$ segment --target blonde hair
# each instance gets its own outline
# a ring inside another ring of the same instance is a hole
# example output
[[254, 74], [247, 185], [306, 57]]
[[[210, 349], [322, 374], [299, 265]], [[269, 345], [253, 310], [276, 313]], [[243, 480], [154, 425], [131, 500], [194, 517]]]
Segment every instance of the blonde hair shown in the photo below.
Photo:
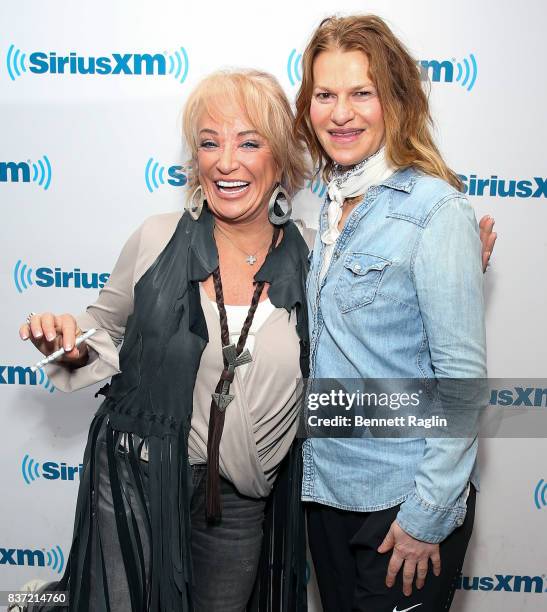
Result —
[[315, 59], [321, 52], [339, 49], [343, 51], [362, 51], [368, 57], [370, 77], [376, 88], [383, 111], [386, 137], [386, 157], [397, 168], [413, 166], [430, 175], [442, 178], [461, 191], [462, 184], [457, 174], [447, 166], [434, 142], [431, 131], [433, 125], [427, 97], [422, 85], [418, 65], [406, 48], [381, 18], [373, 15], [344, 17], [330, 17], [322, 21], [313, 34], [303, 56], [303, 77], [296, 101], [295, 135], [306, 141], [314, 164], [317, 168], [324, 167], [323, 177], [327, 180], [331, 179], [334, 163], [326, 154], [312, 128], [309, 113], [313, 92], [313, 66]]
[[197, 164], [198, 141], [197, 136], [197, 123], [203, 111], [207, 112], [213, 117], [229, 118], [223, 112], [223, 107], [240, 108], [252, 126], [268, 143], [274, 158], [281, 171], [281, 184], [291, 196], [302, 187], [309, 174], [305, 157], [305, 147], [301, 140], [295, 137], [293, 129], [294, 116], [289, 101], [275, 77], [265, 72], [254, 70], [222, 70], [205, 77], [190, 94], [183, 112], [183, 132], [191, 153], [191, 169], [188, 186], [190, 195], [198, 185]]

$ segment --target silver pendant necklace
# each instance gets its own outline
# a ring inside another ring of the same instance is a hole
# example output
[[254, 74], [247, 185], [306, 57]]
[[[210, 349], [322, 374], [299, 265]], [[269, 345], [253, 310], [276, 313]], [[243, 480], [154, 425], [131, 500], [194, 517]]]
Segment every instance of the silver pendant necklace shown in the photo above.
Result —
[[215, 225], [215, 229], [219, 231], [235, 248], [245, 255], [245, 262], [249, 265], [253, 266], [256, 262], [258, 253], [269, 245], [271, 241], [271, 239], [268, 240], [268, 243], [259, 248], [254, 254], [250, 254], [246, 252], [242, 249], [217, 225]]

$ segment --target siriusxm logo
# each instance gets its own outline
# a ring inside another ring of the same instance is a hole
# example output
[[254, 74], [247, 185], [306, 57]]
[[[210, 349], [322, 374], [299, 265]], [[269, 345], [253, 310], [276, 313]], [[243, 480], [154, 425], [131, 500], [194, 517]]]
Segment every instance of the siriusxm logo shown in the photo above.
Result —
[[478, 67], [474, 53], [469, 53], [469, 59], [465, 58], [461, 61], [454, 59], [456, 58], [441, 60], [419, 60], [418, 63], [421, 69], [422, 80], [431, 80], [432, 82], [457, 83], [469, 91], [473, 90], [478, 74]]
[[110, 275], [109, 273], [88, 272], [82, 272], [79, 268], [75, 268], [72, 272], [64, 271], [60, 268], [40, 267], [34, 271], [20, 260], [18, 260], [15, 265], [13, 271], [13, 278], [16, 289], [20, 293], [34, 285], [41, 288], [53, 287], [60, 288], [78, 288], [93, 289], [102, 288], [107, 281]]
[[0, 162], [0, 182], [24, 183], [35, 182], [46, 191], [49, 187], [51, 182], [52, 174], [51, 164], [47, 156], [44, 154], [43, 159], [39, 159], [36, 163], [29, 160], [25, 162], [7, 161], [9, 162]]
[[62, 549], [57, 545], [47, 551], [44, 549], [34, 549], [4, 548], [0, 547], [0, 565], [31, 566], [50, 567], [60, 575], [64, 567], [64, 555]]
[[[469, 53], [469, 58], [465, 57], [461, 62], [455, 58], [442, 60], [436, 59], [420, 60], [417, 62], [420, 69], [422, 80], [431, 80], [432, 82], [453, 83], [457, 83], [468, 91], [472, 90], [475, 84], [478, 74], [478, 67], [476, 59], [473, 53]], [[286, 67], [289, 80], [293, 87], [302, 80], [302, 54], [293, 48], [289, 55]]]
[[457, 583], [456, 588], [469, 591], [497, 591], [521, 593], [546, 593], [545, 576], [529, 576], [507, 575], [497, 575], [492, 576], [476, 576], [472, 577], [464, 576], [460, 576]]
[[26, 484], [30, 484], [36, 480], [42, 477], [47, 480], [75, 481], [76, 476], [80, 477], [83, 470], [83, 463], [76, 466], [70, 466], [63, 462], [61, 463], [51, 461], [43, 462], [40, 468], [40, 463], [36, 461], [27, 454], [23, 458], [21, 466], [22, 474]]
[[85, 56], [73, 51], [65, 55], [59, 55], [53, 51], [47, 52], [37, 51], [26, 54], [11, 44], [6, 55], [6, 65], [9, 76], [13, 82], [24, 74], [81, 75], [106, 75], [171, 76], [183, 84], [188, 74], [189, 65], [187, 51], [182, 47], [170, 53], [166, 52], [153, 54], [147, 53], [116, 53], [100, 56]]
[[[475, 196], [479, 197], [484, 196], [499, 197], [538, 198], [542, 197], [547, 198], [547, 178], [539, 177], [535, 177], [532, 179], [501, 179], [496, 175], [492, 175], [488, 178], [478, 178], [476, 174], [465, 175], [460, 173], [459, 176], [463, 184], [463, 192], [469, 196]], [[307, 185], [314, 194], [321, 198], [326, 194], [326, 186], [318, 176], [311, 181]]]
[[30, 367], [15, 365], [0, 365], [0, 385], [21, 385], [42, 386], [46, 390], [51, 393], [55, 390], [55, 387], [46, 375], [43, 369], [41, 368], [33, 372]]
[[510, 389], [492, 389], [490, 396], [490, 405], [509, 406], [536, 407], [547, 407], [547, 388], [519, 387], [515, 387]]
[[[174, 187], [181, 187], [186, 185], [188, 181], [187, 167], [180, 165], [175, 165], [167, 167], [159, 164], [152, 156], [146, 164], [144, 173], [146, 186], [149, 192], [152, 193], [163, 185], [168, 184]], [[170, 178], [165, 179], [165, 175]]]
[[525, 198], [534, 198], [547, 197], [547, 178], [539, 177], [534, 177], [531, 179], [506, 179], [500, 178], [496, 175], [492, 175], [487, 178], [480, 178], [475, 174], [466, 175], [458, 174], [464, 185], [464, 193], [470, 196], [514, 197]]
[[544, 508], [542, 507], [547, 507], [547, 483], [542, 479], [540, 479], [534, 491], [534, 501], [535, 505], [538, 510]]

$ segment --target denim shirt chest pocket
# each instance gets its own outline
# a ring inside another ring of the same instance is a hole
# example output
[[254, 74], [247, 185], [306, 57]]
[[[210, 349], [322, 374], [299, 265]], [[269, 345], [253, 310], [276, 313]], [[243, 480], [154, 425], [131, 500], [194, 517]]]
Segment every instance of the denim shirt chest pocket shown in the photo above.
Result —
[[335, 296], [338, 307], [343, 314], [371, 303], [375, 297], [386, 269], [392, 262], [385, 258], [368, 253], [353, 252], [347, 255], [343, 261], [335, 292]]

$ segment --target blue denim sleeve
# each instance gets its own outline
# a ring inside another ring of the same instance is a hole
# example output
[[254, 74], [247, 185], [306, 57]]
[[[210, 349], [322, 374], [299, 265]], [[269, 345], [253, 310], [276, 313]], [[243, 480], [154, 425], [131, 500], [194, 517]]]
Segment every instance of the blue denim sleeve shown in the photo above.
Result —
[[[486, 377], [486, 349], [484, 315], [483, 280], [479, 232], [473, 209], [463, 196], [451, 196], [434, 210], [415, 247], [411, 266], [426, 337], [428, 342], [432, 365], [437, 381], [442, 385], [442, 379], [482, 379]], [[465, 519], [468, 482], [476, 459], [478, 438], [455, 438], [427, 438], [423, 458], [416, 474], [414, 491], [401, 506], [396, 520], [401, 528], [416, 539], [432, 543], [442, 542]], [[469, 418], [477, 418], [479, 405], [476, 410]]]

